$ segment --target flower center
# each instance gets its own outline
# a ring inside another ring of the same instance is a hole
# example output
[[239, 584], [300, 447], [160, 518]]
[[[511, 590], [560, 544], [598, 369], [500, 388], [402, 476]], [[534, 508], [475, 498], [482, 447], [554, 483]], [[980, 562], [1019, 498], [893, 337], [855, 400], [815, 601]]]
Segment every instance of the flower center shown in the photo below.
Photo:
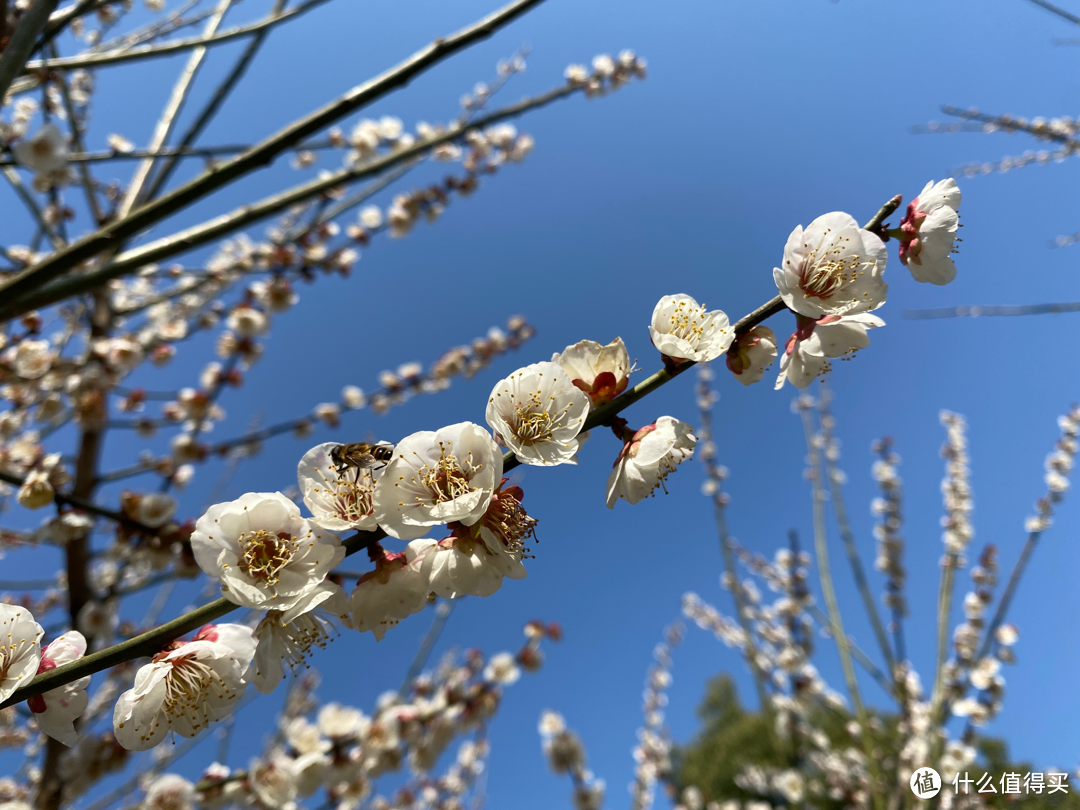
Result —
[[563, 421], [572, 406], [569, 402], [561, 412], [550, 413], [547, 409], [556, 399], [552, 395], [545, 404], [539, 391], [529, 393], [524, 402], [514, 401], [515, 411], [513, 425], [514, 435], [526, 446], [550, 440], [554, 431], [563, 427]]
[[[12, 634], [8, 632], [6, 642], [0, 639], [0, 682], [7, 680], [9, 668], [18, 661], [33, 645], [34, 639], [24, 639], [12, 640]], [[21, 680], [23, 676], [19, 675], [17, 680]]]
[[53, 151], [52, 146], [46, 139], [41, 139], [33, 142], [32, 150], [35, 156], [40, 157], [46, 157], [51, 155]]
[[283, 626], [280, 621], [281, 611], [270, 611], [264, 621], [272, 624], [272, 630], [282, 650], [282, 659], [293, 671], [306, 667], [306, 659], [313, 648], [324, 648], [333, 639], [329, 631], [333, 629], [333, 625], [323, 617], [310, 612], [300, 616], [292, 622]]
[[[831, 243], [810, 251], [803, 261], [800, 276], [800, 285], [805, 297], [827, 299], [846, 284], [854, 282], [862, 274], [863, 258], [858, 254], [844, 256], [843, 246], [839, 240], [835, 240]], [[846, 237], [843, 242], [850, 241]]]
[[242, 533], [238, 539], [241, 552], [239, 564], [244, 572], [261, 584], [272, 586], [277, 584], [279, 580], [278, 573], [287, 566], [298, 551], [299, 543], [295, 537], [285, 532], [271, 533], [264, 530], [256, 530]]
[[498, 537], [505, 548], [512, 553], [524, 553], [529, 551], [524, 544], [527, 537], [536, 540], [535, 527], [538, 521], [528, 515], [518, 499], [506, 492], [499, 492], [492, 501], [482, 520], [482, 524]]
[[328, 477], [320, 472], [323, 478], [324, 486], [313, 491], [318, 494], [328, 510], [336, 517], [347, 522], [356, 522], [372, 513], [375, 482], [370, 470], [348, 469], [341, 473]]
[[455, 455], [447, 452], [446, 444], [440, 443], [440, 458], [433, 467], [426, 464], [418, 471], [423, 485], [428, 488], [436, 504], [454, 500], [475, 490], [469, 481], [479, 468], [473, 466], [470, 452], [466, 462], [469, 472], [464, 469]]
[[[208, 724], [214, 718], [207, 701], [213, 695], [220, 699], [232, 699], [237, 695], [225, 680], [209, 666], [192, 655], [175, 659], [165, 680], [166, 688], [162, 709], [169, 724], [184, 717], [196, 732]], [[153, 736], [154, 728], [147, 733]]]
[[695, 308], [684, 302], [679, 302], [669, 319], [668, 333], [693, 344], [703, 338], [704, 330], [703, 324], [707, 317], [704, 305]]

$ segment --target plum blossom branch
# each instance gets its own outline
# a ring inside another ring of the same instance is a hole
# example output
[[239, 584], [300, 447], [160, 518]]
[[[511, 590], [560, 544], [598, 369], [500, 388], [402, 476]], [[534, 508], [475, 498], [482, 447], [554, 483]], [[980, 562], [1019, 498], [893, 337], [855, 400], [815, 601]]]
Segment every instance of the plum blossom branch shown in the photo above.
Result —
[[[120, 643], [44, 673], [0, 704], [2, 709], [80, 678], [136, 658], [156, 654], [167, 643], [236, 609], [237, 605], [222, 598], [183, 615], [172, 621]], [[695, 363], [686, 362], [669, 369], [662, 369], [631, 389], [627, 390], [606, 404], [592, 410], [581, 429], [586, 430], [602, 425], [611, 425], [614, 418], [623, 410], [664, 385]], [[737, 321], [733, 330], [738, 336], [785, 308], [783, 301], [777, 296]], [[357, 532], [343, 541], [346, 556], [368, 548], [387, 536], [384, 530], [380, 529]], [[899, 197], [894, 197], [880, 209], [867, 228], [876, 227], [899, 205]], [[834, 634], [850, 669], [850, 657], [841, 625], [840, 632]], [[504, 457], [503, 470], [508, 471], [521, 464], [516, 455], [508, 452]]]

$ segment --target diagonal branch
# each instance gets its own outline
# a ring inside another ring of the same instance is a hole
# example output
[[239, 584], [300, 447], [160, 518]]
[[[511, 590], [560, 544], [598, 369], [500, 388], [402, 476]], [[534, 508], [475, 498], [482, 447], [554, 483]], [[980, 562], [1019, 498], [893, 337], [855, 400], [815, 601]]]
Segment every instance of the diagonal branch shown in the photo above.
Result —
[[465, 47], [489, 36], [543, 0], [516, 0], [510, 4], [472, 25], [448, 37], [438, 39], [390, 70], [358, 86], [321, 109], [288, 125], [241, 155], [209, 170], [167, 194], [140, 207], [128, 215], [56, 252], [37, 264], [18, 274], [0, 289], [0, 295], [9, 300], [21, 296], [74, 269], [81, 263], [129, 239], [157, 222], [239, 178], [270, 163], [282, 152], [395, 89], [406, 85], [411, 79]]
[[[203, 45], [195, 48], [176, 83], [169, 99], [156, 124], [149, 146], [154, 150], [164, 147], [171, 133], [180, 112], [207, 53], [207, 47]], [[142, 203], [145, 196], [146, 183], [156, 163], [154, 157], [148, 157], [138, 165], [117, 212], [119, 219], [127, 216], [133, 208]], [[205, 36], [213, 36], [232, 4], [232, 0], [221, 0], [207, 24], [205, 30]]]
[[[425, 155], [437, 145], [461, 139], [468, 132], [521, 114], [582, 90], [582, 85], [564, 85], [553, 90], [502, 109], [470, 124], [459, 126], [351, 169], [342, 169], [250, 204], [242, 206], [226, 214], [117, 256], [114, 260], [94, 270], [57, 281], [19, 300], [15, 296], [6, 300], [0, 308], [0, 319], [7, 319], [51, 304], [98, 287], [111, 280], [141, 269], [146, 265], [187, 251], [218, 239], [228, 234], [344, 185], [373, 176]], [[0, 298], [9, 290], [5, 287], [0, 287]], [[138, 209], [130, 216], [138, 216], [143, 209]]]
[[4, 99], [14, 79], [24, 68], [39, 35], [47, 26], [51, 14], [58, 4], [59, 0], [36, 0], [19, 21], [7, 45], [0, 56], [0, 100]]
[[[212, 31], [196, 36], [157, 45], [150, 45], [121, 50], [72, 56], [48, 61], [47, 67], [52, 70], [72, 70], [82, 68], [89, 69], [152, 57], [172, 55], [179, 52], [221, 44], [245, 36], [257, 33], [295, 17], [314, 7], [324, 4], [330, 0], [309, 0], [287, 11], [272, 14], [257, 22], [234, 27], [221, 32]], [[45, 61], [36, 61], [27, 63], [25, 68], [27, 72], [45, 68]]]
[[[154, 629], [114, 646], [41, 674], [0, 704], [2, 709], [80, 678], [137, 658], [155, 654], [167, 643], [234, 610], [239, 606], [221, 598]], [[610, 423], [619, 413], [695, 365], [694, 361], [688, 361], [669, 370], [661, 369], [642, 382], [590, 413], [583, 428], [584, 432]], [[736, 336], [743, 334], [768, 318], [786, 308], [781, 298], [777, 296], [738, 320], [733, 327]], [[347, 556], [364, 549], [387, 536], [384, 531], [378, 529], [370, 532], [358, 532], [343, 541]], [[899, 206], [899, 196], [886, 203], [865, 227], [870, 231], [878, 228], [883, 220]], [[504, 472], [516, 468], [521, 462], [510, 453], [504, 455]]]

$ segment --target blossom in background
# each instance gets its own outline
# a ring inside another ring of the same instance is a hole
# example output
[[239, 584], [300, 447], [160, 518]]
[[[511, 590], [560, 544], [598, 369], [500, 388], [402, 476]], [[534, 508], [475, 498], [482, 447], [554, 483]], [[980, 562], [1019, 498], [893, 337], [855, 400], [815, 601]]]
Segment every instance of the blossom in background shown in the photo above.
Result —
[[767, 326], [759, 325], [737, 338], [726, 356], [726, 364], [740, 383], [747, 386], [761, 380], [769, 367], [777, 356], [777, 340], [773, 331]]
[[404, 540], [415, 540], [427, 533], [430, 527], [455, 521], [471, 526], [484, 514], [496, 485], [502, 477], [502, 454], [488, 432], [474, 423], [463, 422], [432, 431], [421, 431], [406, 437], [397, 444], [393, 460], [389, 462], [376, 486], [373, 501], [375, 520], [389, 535]]
[[488, 661], [483, 674], [485, 680], [502, 685], [511, 685], [519, 680], [521, 672], [513, 655], [508, 652], [502, 652], [495, 655]]
[[812, 333], [808, 337], [800, 338], [798, 332], [792, 335], [787, 342], [775, 388], [780, 389], [786, 380], [799, 388], [807, 388], [815, 379], [831, 370], [830, 360], [838, 358], [849, 359], [856, 351], [869, 345], [868, 330], [885, 325], [883, 319], [868, 313], [862, 313], [856, 315], [824, 320], [814, 324]]
[[305, 504], [312, 514], [311, 522], [329, 531], [370, 530], [377, 526], [374, 514], [373, 497], [377, 481], [383, 474], [385, 467], [361, 469], [350, 467], [340, 473], [329, 454], [340, 444], [329, 441], [311, 448], [302, 458], [298, 466], [298, 485]]
[[620, 394], [627, 388], [629, 375], [632, 370], [627, 350], [620, 337], [605, 346], [594, 341], [584, 340], [567, 347], [563, 352], [554, 354], [551, 360], [563, 368], [570, 376], [572, 384], [587, 394], [594, 408], [604, 404]]
[[46, 340], [23, 340], [14, 348], [5, 353], [16, 374], [24, 380], [38, 379], [48, 372], [55, 358], [50, 342]]
[[900, 225], [897, 237], [900, 243], [899, 252], [900, 260], [909, 270], [916, 281], [941, 285], [949, 284], [956, 276], [956, 267], [950, 255], [954, 250], [959, 222], [957, 210], [961, 200], [961, 193], [955, 181], [951, 178], [935, 183], [931, 180], [909, 205]]
[[162, 742], [171, 731], [186, 737], [194, 737], [212, 722], [227, 715], [245, 690], [247, 682], [245, 676], [255, 652], [255, 643], [250, 628], [235, 624], [220, 624], [203, 627], [190, 642], [174, 642], [137, 671], [133, 688], [121, 694], [114, 708], [113, 726], [116, 739], [126, 750], [147, 750]]
[[43, 470], [32, 470], [26, 477], [17, 492], [16, 499], [19, 504], [27, 509], [34, 510], [42, 508], [52, 503], [54, 499], [55, 492], [49, 480], [49, 473]]
[[0, 701], [6, 700], [18, 688], [29, 683], [37, 673], [41, 657], [40, 641], [44, 633], [42, 628], [34, 619], [31, 613], [23, 607], [0, 603], [0, 638], [4, 639], [0, 647]]
[[360, 632], [372, 632], [380, 642], [387, 631], [409, 616], [421, 611], [428, 602], [429, 582], [422, 568], [421, 552], [434, 545], [432, 540], [415, 540], [401, 553], [389, 553], [373, 546], [370, 552], [375, 559], [376, 569], [362, 576], [349, 597], [348, 603], [353, 627]]
[[[86, 676], [27, 700], [27, 706], [34, 714], [38, 727], [42, 732], [69, 747], [74, 746], [78, 741], [78, 735], [74, 727], [74, 721], [84, 713], [89, 702], [86, 690], [91, 680], [90, 676]], [[79, 631], [68, 631], [43, 648], [37, 671], [40, 674], [82, 658], [86, 651], [87, 641]]]
[[631, 434], [626, 441], [617, 459], [607, 484], [607, 506], [612, 509], [619, 497], [633, 505], [651, 495], [681, 463], [692, 456], [697, 440], [693, 434], [691, 426], [671, 417], [665, 416]]
[[143, 810], [195, 810], [197, 796], [194, 784], [180, 776], [175, 774], [164, 774], [154, 778], [147, 790], [145, 798], [142, 804]]
[[656, 304], [649, 329], [653, 345], [666, 357], [678, 360], [705, 362], [720, 356], [728, 350], [735, 336], [726, 314], [722, 310], [708, 311], [693, 298], [684, 294], [663, 296]]
[[338, 537], [303, 518], [295, 504], [280, 493], [247, 493], [237, 500], [213, 506], [197, 522], [191, 538], [192, 551], [199, 565], [207, 574], [220, 580], [223, 595], [236, 604], [250, 608], [284, 611], [282, 620], [287, 623], [304, 611], [305, 598], [323, 582], [328, 572], [343, 559], [345, 552]]
[[883, 279], [887, 256], [884, 242], [874, 234], [860, 228], [854, 218], [843, 212], [833, 212], [816, 218], [805, 230], [799, 225], [790, 235], [785, 246], [782, 267], [773, 269], [774, 280], [784, 303], [795, 312], [815, 320], [827, 315], [850, 315], [875, 309], [885, 303], [887, 286]]
[[570, 374], [555, 362], [540, 362], [520, 369], [496, 384], [491, 393], [486, 411], [486, 419], [500, 443], [509, 448], [521, 462], [532, 465], [550, 466], [574, 462], [580, 443], [578, 438], [589, 410], [590, 398], [572, 383]]
[[34, 171], [37, 175], [46, 175], [64, 170], [68, 165], [69, 151], [65, 136], [55, 124], [49, 123], [41, 127], [33, 137], [21, 140], [10, 148], [18, 164]]
[[347, 621], [349, 606], [342, 587], [330, 582], [322, 582], [288, 611], [269, 610], [253, 631], [257, 643], [249, 679], [261, 693], [270, 694], [284, 678], [286, 665], [293, 671], [303, 668], [313, 647], [323, 648], [331, 639], [334, 618]]

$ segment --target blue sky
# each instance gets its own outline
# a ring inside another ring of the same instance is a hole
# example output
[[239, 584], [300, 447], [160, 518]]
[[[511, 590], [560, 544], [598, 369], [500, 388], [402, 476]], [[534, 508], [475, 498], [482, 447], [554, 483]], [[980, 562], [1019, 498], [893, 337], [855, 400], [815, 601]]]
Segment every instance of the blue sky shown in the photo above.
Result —
[[[325, 279], [301, 290], [301, 307], [276, 320], [264, 360], [221, 403], [230, 415], [213, 437], [234, 436], [257, 410], [267, 423], [299, 415], [351, 383], [374, 389], [378, 371], [413, 359], [425, 362], [522, 312], [538, 327], [535, 340], [478, 377], [379, 417], [354, 413], [340, 431], [319, 430], [309, 441], [278, 438], [233, 478], [227, 497], [290, 486], [302, 451], [316, 442], [376, 435], [386, 439], [467, 419], [481, 422], [488, 390], [503, 375], [578, 340], [623, 338], [646, 375], [660, 365], [645, 328], [657, 297], [683, 291], [737, 318], [776, 293], [771, 276], [790, 230], [828, 211], [845, 210], [864, 222], [893, 194], [910, 198], [955, 167], [1038, 148], [1022, 135], [911, 135], [910, 126], [941, 118], [941, 103], [1028, 116], [1077, 115], [1077, 50], [1050, 43], [1073, 32], [1067, 23], [1022, 0], [913, 0], [902, 6], [797, 0], [742, 3], [551, 0], [503, 31], [363, 112], [415, 121], [451, 119], [459, 96], [525, 42], [533, 47], [527, 72], [504, 91], [507, 102], [557, 84], [566, 65], [629, 46], [649, 60], [650, 77], [602, 100], [562, 102], [519, 123], [538, 143], [526, 163], [503, 170], [470, 199], [453, 203], [440, 222], [368, 249], [349, 280]], [[849, 513], [867, 565], [873, 561], [869, 443], [888, 433], [902, 456], [910, 590], [909, 651], [926, 684], [931, 680], [940, 536], [941, 408], [968, 418], [977, 532], [970, 556], [990, 541], [998, 546], [1003, 580], [1024, 541], [1023, 521], [1042, 490], [1042, 462], [1057, 436], [1056, 419], [1078, 395], [1074, 316], [913, 321], [902, 316], [909, 309], [968, 304], [1041, 303], [1076, 299], [1076, 250], [1048, 248], [1054, 236], [1080, 230], [1075, 161], [961, 181], [963, 238], [957, 281], [945, 289], [915, 284], [891, 250], [889, 299], [870, 348], [832, 375]], [[528, 618], [560, 621], [566, 640], [548, 649], [547, 666], [510, 689], [493, 728], [488, 794], [491, 807], [546, 808], [567, 802], [570, 784], [548, 773], [534, 728], [543, 708], [558, 709], [587, 742], [590, 768], [609, 783], [609, 807], [625, 806], [644, 676], [654, 647], [688, 589], [728, 610], [700, 466], [686, 464], [669, 482], [670, 496], [604, 509], [604, 484], [618, 446], [597, 434], [575, 468], [529, 469], [522, 482], [541, 537], [527, 579], [458, 606], [438, 648], [516, 649]], [[410, 0], [393, 4], [337, 2], [273, 34], [259, 63], [203, 140], [210, 143], [255, 139], [491, 9], [479, 0]], [[1078, 508], [1067, 498], [1033, 560], [1010, 617], [1021, 629], [1017, 666], [1007, 670], [1006, 709], [990, 730], [1038, 766], [1073, 768], [1080, 757], [1075, 637]], [[788, 408], [795, 391], [736, 385], [720, 367], [717, 418], [720, 461], [731, 469], [731, 531], [744, 545], [770, 555], [793, 527], [810, 543], [811, 517], [801, 427]], [[324, 677], [321, 695], [367, 707], [386, 689], [396, 688], [431, 617], [425, 614], [405, 623], [382, 642], [346, 635], [313, 661]], [[748, 701], [752, 688], [738, 655], [693, 627], [676, 655], [668, 718], [675, 740], [690, 739], [705, 680], [731, 670]], [[145, 143], [157, 103], [138, 102], [180, 67], [171, 60], [99, 74], [98, 138], [113, 130]], [[177, 225], [206, 218], [296, 179], [283, 164], [220, 193]], [[694, 422], [693, 380], [687, 375], [624, 414], [635, 425], [667, 413]], [[174, 365], [139, 380], [152, 389], [192, 384], [210, 349], [206, 340], [186, 344]], [[869, 649], [873, 641], [833, 534], [834, 568], [849, 630]], [[228, 764], [244, 766], [266, 724], [248, 708]], [[186, 513], [197, 514], [219, 471], [209, 464], [183, 499]], [[834, 649], [822, 642], [816, 663], [835, 688], [843, 683]], [[106, 468], [129, 461], [136, 445], [120, 435], [111, 443]], [[182, 771], [196, 771], [212, 757], [212, 742], [185, 759]], [[790, 315], [770, 322], [778, 334], [791, 332]], [[864, 692], [880, 706], [884, 697], [867, 678]], [[19, 241], [11, 223], [1, 227], [5, 244]], [[207, 76], [229, 63], [216, 54]]]

